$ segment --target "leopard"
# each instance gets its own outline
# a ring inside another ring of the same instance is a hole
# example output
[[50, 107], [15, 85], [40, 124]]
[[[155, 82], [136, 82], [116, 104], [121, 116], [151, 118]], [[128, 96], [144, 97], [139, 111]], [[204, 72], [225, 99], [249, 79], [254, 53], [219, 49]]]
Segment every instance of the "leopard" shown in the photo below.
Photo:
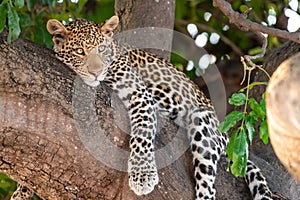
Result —
[[[122, 44], [114, 39], [114, 34], [119, 24], [119, 17], [116, 14], [101, 24], [84, 19], [77, 19], [66, 25], [55, 19], [49, 19], [46, 26], [48, 31], [52, 36], [54, 53], [58, 59], [78, 74], [85, 84], [96, 89], [102, 82], [115, 92], [124, 104], [128, 113], [130, 124], [130, 135], [129, 144], [130, 152], [128, 160], [128, 183], [131, 190], [137, 195], [146, 195], [152, 192], [159, 181], [158, 172], [155, 159], [155, 147], [154, 143], [157, 132], [158, 115], [170, 119], [180, 126], [185, 128], [190, 145], [194, 170], [195, 188], [195, 199], [216, 199], [215, 179], [217, 174], [217, 165], [221, 156], [225, 155], [228, 142], [228, 134], [221, 133], [218, 128], [219, 121], [211, 101], [185, 73], [177, 69], [168, 61], [156, 55], [145, 50]], [[269, 200], [278, 198], [270, 190], [266, 181], [260, 170], [253, 162], [248, 160], [245, 178], [254, 200], [262, 199]]]
[[14, 192], [10, 199], [11, 200], [29, 200], [34, 196], [34, 192], [25, 186], [21, 184], [19, 184], [18, 183], [17, 188]]

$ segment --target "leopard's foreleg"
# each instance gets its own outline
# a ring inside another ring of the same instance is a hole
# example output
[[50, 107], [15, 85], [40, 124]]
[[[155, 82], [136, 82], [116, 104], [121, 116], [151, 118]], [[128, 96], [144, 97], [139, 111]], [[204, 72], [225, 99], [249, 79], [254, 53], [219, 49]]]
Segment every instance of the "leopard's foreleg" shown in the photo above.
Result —
[[112, 74], [114, 73], [109, 72], [106, 79], [106, 82], [118, 95], [127, 108], [130, 120], [131, 129], [130, 148], [130, 156], [128, 162], [129, 184], [130, 188], [138, 195], [144, 195], [150, 193], [158, 182], [158, 177], [154, 152], [154, 141], [156, 133], [157, 124], [156, 107], [154, 99], [152, 98], [152, 94], [148, 91], [143, 81], [134, 70], [125, 67], [127, 66], [119, 63], [118, 67], [123, 65], [124, 69], [118, 69], [124, 73]]

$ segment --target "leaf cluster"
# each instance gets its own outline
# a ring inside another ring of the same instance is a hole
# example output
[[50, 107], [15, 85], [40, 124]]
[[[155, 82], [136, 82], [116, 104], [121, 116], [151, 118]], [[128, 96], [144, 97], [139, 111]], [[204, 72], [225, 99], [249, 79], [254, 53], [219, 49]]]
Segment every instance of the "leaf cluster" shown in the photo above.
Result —
[[256, 127], [259, 127], [259, 136], [264, 143], [268, 145], [268, 128], [266, 118], [266, 113], [265, 94], [263, 94], [262, 98], [259, 103], [255, 98], [248, 98], [248, 96], [241, 92], [235, 93], [229, 99], [229, 104], [239, 107], [241, 106], [245, 106], [243, 112], [235, 110], [230, 113], [225, 117], [225, 121], [220, 124], [219, 129], [223, 133], [227, 132], [231, 130], [232, 132], [226, 152], [230, 161], [230, 169], [232, 173], [236, 176], [244, 176], [246, 171], [246, 165], [248, 158], [248, 145], [251, 144], [256, 134]]
[[0, 5], [0, 31], [1, 33], [6, 26], [6, 19], [7, 17], [8, 24], [8, 28], [9, 32], [7, 40], [10, 43], [12, 39], [14, 39], [13, 40], [18, 38], [21, 32], [20, 23], [20, 18], [16, 10], [16, 9], [21, 8], [24, 6], [24, 0], [4, 0]]

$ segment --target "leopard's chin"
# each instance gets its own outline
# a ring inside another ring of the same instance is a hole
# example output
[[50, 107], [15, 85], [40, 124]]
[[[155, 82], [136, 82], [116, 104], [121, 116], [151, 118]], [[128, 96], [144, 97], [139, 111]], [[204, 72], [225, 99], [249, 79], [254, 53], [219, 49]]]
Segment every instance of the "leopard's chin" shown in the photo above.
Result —
[[92, 81], [84, 81], [86, 84], [92, 87], [97, 87], [100, 83], [100, 81], [96, 80]]
[[92, 87], [97, 87], [100, 83], [102, 81], [105, 79], [107, 71], [105, 68], [104, 70], [102, 70], [100, 74], [97, 76], [95, 76], [91, 74], [90, 73], [88, 77], [85, 77], [87, 76], [82, 77], [83, 81], [88, 85]]
[[96, 87], [100, 84], [100, 80], [99, 80], [94, 76], [82, 77], [81, 75], [81, 79], [85, 82], [84, 83], [92, 87]]

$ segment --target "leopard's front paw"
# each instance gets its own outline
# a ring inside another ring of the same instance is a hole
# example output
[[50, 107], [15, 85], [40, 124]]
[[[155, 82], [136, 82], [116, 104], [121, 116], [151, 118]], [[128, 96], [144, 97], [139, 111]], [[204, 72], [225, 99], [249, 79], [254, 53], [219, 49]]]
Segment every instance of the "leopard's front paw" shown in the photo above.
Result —
[[138, 172], [132, 171], [134, 172], [129, 172], [129, 185], [131, 189], [132, 190], [134, 191], [136, 195], [144, 195], [148, 194], [153, 191], [155, 185], [158, 184], [158, 177], [157, 170], [155, 169], [151, 171], [142, 171]]

